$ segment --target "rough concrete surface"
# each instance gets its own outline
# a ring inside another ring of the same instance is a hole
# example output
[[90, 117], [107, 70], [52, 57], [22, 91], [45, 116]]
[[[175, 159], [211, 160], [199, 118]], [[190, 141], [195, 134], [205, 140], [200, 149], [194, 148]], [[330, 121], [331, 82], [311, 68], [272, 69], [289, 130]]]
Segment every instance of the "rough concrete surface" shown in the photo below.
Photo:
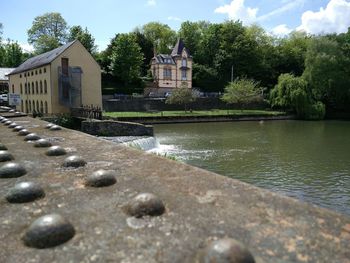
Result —
[[[76, 131], [66, 129], [51, 131], [45, 128], [46, 122], [26, 117], [18, 117], [11, 120], [66, 150], [68, 154], [60, 156], [45, 156], [46, 148], [34, 148], [34, 142], [24, 141], [24, 137], [0, 123], [0, 142], [6, 146], [17, 162], [25, 166], [28, 173], [20, 178], [0, 179], [0, 262], [131, 262], [193, 262], [197, 253], [211, 241], [220, 238], [233, 238], [245, 245], [258, 263], [267, 262], [350, 262], [350, 218], [346, 216], [267, 191], [238, 181], [197, 168], [113, 143]], [[51, 248], [39, 249], [25, 246], [22, 239], [29, 226], [38, 218], [50, 214], [60, 214], [74, 226], [75, 236], [65, 243]], [[165, 205], [165, 212], [160, 216], [136, 218], [129, 216], [123, 208], [133, 197], [143, 192], [156, 194]], [[32, 202], [18, 204], [8, 203], [5, 197], [8, 192], [15, 184], [24, 181], [39, 183], [45, 191], [45, 197]], [[111, 186], [98, 188], [85, 186], [87, 176], [100, 169], [116, 171], [117, 182]], [[87, 164], [78, 168], [66, 168], [61, 165], [69, 155], [77, 155], [83, 157]]]

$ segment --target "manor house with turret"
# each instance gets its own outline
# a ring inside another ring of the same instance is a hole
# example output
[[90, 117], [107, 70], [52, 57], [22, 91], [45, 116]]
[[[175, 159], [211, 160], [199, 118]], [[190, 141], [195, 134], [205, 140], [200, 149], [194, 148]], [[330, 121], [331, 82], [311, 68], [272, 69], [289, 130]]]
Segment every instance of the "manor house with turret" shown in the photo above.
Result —
[[183, 42], [180, 38], [173, 49], [171, 54], [155, 54], [151, 61], [151, 70], [154, 81], [154, 87], [151, 91], [157, 93], [157, 95], [163, 95], [168, 92], [171, 92], [173, 89], [183, 87], [192, 88], [192, 67], [193, 61], [188, 49], [186, 49]]

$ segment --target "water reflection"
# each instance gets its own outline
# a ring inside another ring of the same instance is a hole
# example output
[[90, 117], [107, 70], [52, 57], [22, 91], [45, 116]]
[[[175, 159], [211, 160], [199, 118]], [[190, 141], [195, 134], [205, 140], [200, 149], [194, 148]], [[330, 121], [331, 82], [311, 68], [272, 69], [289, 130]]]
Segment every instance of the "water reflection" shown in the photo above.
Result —
[[319, 205], [350, 214], [350, 123], [337, 121], [315, 122], [289, 121], [276, 121], [274, 122], [244, 122], [222, 123], [161, 125], [155, 126], [155, 133], [160, 145], [158, 151], [172, 155], [187, 163], [269, 189]]

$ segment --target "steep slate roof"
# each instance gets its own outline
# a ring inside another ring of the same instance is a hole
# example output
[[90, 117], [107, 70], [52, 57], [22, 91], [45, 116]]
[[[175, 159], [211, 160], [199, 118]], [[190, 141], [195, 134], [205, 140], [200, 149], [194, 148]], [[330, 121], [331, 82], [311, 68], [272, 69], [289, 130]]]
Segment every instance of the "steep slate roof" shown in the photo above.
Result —
[[7, 81], [8, 79], [7, 75], [11, 73], [15, 68], [0, 68], [0, 81]]
[[40, 67], [44, 65], [50, 64], [52, 61], [60, 55], [75, 42], [78, 40], [74, 40], [74, 41], [68, 43], [64, 45], [50, 51], [31, 58], [27, 60], [14, 70], [9, 75], [15, 74], [29, 70]]
[[188, 55], [189, 56], [190, 56], [189, 52], [185, 47], [183, 42], [181, 38], [179, 38], [177, 42], [172, 51], [171, 56], [177, 56], [182, 54], [183, 49], [185, 49]]
[[[157, 55], [155, 58], [157, 63], [164, 64], [175, 64], [175, 63], [171, 55], [161, 54]], [[170, 59], [171, 62], [169, 63], [165, 61], [168, 59]]]

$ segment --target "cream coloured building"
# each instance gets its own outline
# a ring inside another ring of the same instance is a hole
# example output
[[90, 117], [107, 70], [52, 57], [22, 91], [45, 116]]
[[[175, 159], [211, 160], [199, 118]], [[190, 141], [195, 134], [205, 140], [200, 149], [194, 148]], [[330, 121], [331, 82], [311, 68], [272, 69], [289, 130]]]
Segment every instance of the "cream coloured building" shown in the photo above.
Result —
[[192, 65], [193, 61], [191, 56], [189, 52], [184, 45], [183, 41], [180, 38], [177, 42], [170, 55], [160, 54], [153, 57], [151, 61], [151, 69], [154, 80], [155, 87], [152, 91], [156, 92], [159, 96], [161, 93], [170, 92], [176, 88], [183, 87], [192, 88]]
[[79, 41], [76, 40], [50, 51], [31, 58], [26, 61], [9, 74], [9, 93], [20, 94], [20, 105], [16, 105], [16, 109], [28, 113], [39, 112], [45, 114], [69, 113], [71, 108], [76, 108], [85, 105], [102, 108], [101, 73], [101, 68], [91, 55]]

